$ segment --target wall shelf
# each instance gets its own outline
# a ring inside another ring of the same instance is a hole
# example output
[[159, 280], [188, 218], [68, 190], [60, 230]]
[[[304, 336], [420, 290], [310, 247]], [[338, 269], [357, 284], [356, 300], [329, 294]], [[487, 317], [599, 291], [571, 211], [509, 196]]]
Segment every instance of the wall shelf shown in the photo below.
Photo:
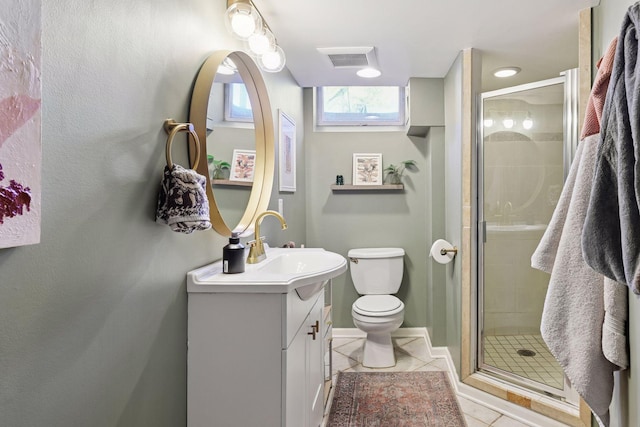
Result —
[[226, 179], [213, 179], [215, 180], [211, 180], [213, 186], [235, 186], [248, 187], [252, 187], [253, 183], [254, 182], [238, 181], [233, 181]]
[[394, 184], [372, 185], [341, 185], [331, 184], [330, 188], [333, 192], [346, 191], [354, 192], [367, 191], [400, 191], [404, 190], [404, 184]]

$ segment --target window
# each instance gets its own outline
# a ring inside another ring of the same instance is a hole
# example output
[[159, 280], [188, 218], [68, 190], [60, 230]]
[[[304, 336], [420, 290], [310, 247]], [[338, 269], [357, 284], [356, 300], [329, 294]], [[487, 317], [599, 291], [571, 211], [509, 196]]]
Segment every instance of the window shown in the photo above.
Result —
[[405, 124], [405, 100], [403, 87], [377, 86], [328, 86], [316, 88], [317, 112], [316, 122], [317, 126], [365, 126], [369, 125], [388, 126], [400, 126]]
[[224, 121], [246, 122], [253, 122], [253, 115], [251, 107], [251, 103], [244, 83], [229, 83], [224, 85], [225, 89], [224, 96], [225, 96]]

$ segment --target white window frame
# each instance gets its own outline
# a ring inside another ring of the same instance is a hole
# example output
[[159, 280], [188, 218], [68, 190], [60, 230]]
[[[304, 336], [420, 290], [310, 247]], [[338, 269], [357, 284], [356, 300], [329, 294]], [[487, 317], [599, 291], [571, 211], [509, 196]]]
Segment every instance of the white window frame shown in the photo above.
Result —
[[406, 91], [405, 87], [399, 86], [399, 93], [398, 106], [399, 120], [373, 121], [362, 120], [344, 121], [336, 121], [324, 119], [324, 104], [322, 87], [314, 87], [315, 111], [314, 117], [316, 130], [334, 127], [338, 128], [353, 127], [361, 128], [370, 126], [377, 128], [374, 130], [382, 130], [383, 126], [391, 130], [397, 130], [406, 124], [406, 114], [407, 108]]
[[234, 87], [232, 83], [224, 83], [224, 121], [228, 122], [232, 122], [253, 123], [253, 111], [251, 117], [236, 116], [232, 114], [232, 95]]

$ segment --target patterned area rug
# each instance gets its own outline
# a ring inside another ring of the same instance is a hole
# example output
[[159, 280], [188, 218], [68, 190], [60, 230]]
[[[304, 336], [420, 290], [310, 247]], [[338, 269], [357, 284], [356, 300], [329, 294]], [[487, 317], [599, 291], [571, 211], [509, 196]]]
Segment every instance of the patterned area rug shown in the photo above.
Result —
[[328, 422], [329, 427], [412, 427], [422, 426], [437, 427], [465, 427], [466, 423], [445, 372], [428, 371], [424, 372], [339, 372]]

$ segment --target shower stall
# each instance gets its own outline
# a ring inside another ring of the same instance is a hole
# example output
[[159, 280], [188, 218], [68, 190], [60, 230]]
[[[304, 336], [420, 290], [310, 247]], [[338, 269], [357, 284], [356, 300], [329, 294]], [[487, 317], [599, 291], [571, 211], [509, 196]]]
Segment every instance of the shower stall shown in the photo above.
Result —
[[568, 70], [562, 77], [485, 93], [481, 97], [478, 148], [478, 302], [476, 370], [506, 383], [531, 390], [573, 404], [577, 403], [577, 396], [565, 379], [562, 370], [540, 336], [540, 323], [549, 275], [531, 268], [530, 260], [548, 224], [560, 195], [577, 143], [577, 113], [576, 90], [577, 70]]

